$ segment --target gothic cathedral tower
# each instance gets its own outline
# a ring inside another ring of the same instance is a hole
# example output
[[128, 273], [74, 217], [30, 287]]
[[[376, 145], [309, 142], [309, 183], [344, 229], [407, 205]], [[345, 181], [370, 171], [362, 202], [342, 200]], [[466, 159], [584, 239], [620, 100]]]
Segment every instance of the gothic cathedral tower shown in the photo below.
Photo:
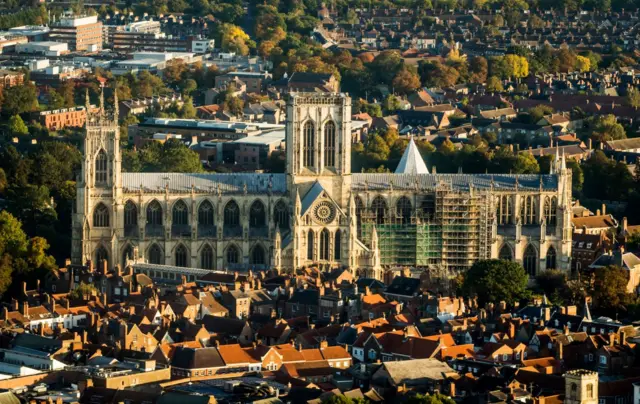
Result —
[[348, 241], [355, 233], [349, 230], [349, 206], [351, 182], [351, 100], [347, 95], [339, 93], [292, 93], [288, 101], [287, 108], [286, 143], [287, 147], [287, 182], [291, 200], [294, 201], [293, 216], [294, 229], [293, 250], [293, 266], [298, 267], [318, 263], [331, 266], [348, 265], [349, 256]]
[[90, 260], [102, 266], [101, 261], [107, 260], [109, 268], [116, 264], [119, 250], [117, 233], [121, 226], [116, 222], [122, 207], [119, 202], [122, 198], [121, 157], [119, 144], [120, 140], [118, 122], [118, 101], [115, 95], [114, 107], [113, 111], [106, 111], [104, 103], [104, 89], [101, 90], [99, 108], [92, 108], [89, 102], [89, 96], [87, 91], [86, 105], [87, 115], [84, 143], [84, 158], [80, 175], [78, 179], [75, 211], [73, 221], [72, 261], [76, 264], [83, 264]]

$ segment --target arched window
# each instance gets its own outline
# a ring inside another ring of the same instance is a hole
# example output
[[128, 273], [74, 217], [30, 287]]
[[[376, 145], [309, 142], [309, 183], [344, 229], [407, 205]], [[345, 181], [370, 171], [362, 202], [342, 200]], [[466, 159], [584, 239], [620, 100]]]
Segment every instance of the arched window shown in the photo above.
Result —
[[355, 210], [357, 222], [357, 232], [358, 238], [362, 238], [362, 215], [364, 211], [365, 207], [363, 202], [360, 197], [356, 197], [355, 200], [356, 209]]
[[238, 227], [240, 223], [240, 213], [239, 208], [236, 202], [232, 200], [225, 206], [224, 215], [224, 227]]
[[374, 198], [371, 207], [371, 209], [374, 214], [376, 218], [376, 224], [384, 224], [386, 219], [387, 210], [387, 206], [386, 202], [383, 197], [379, 196]]
[[327, 122], [324, 127], [324, 165], [328, 167], [335, 167], [336, 135], [336, 127], [335, 123], [331, 122]]
[[329, 260], [330, 238], [330, 234], [329, 232], [326, 228], [321, 231], [320, 236], [320, 260]]
[[544, 212], [547, 226], [549, 227], [556, 226], [556, 222], [557, 198], [555, 197], [548, 197], [545, 199]]
[[341, 237], [341, 230], [337, 230], [335, 234], [334, 247], [334, 260], [338, 261], [339, 260], [341, 259], [341, 244], [342, 246]]
[[546, 261], [546, 269], [556, 269], [556, 250], [552, 246], [547, 250]]
[[175, 265], [179, 267], [186, 267], [187, 265], [187, 252], [186, 247], [185, 247], [181, 244], [176, 248], [175, 255]]
[[289, 214], [289, 210], [286, 204], [281, 199], [276, 205], [274, 209], [274, 217], [275, 225], [281, 230], [289, 230], [289, 222], [290, 218]]
[[586, 387], [586, 394], [587, 398], [591, 399], [594, 398], [594, 391], [593, 384], [589, 383]]
[[409, 199], [405, 195], [398, 200], [396, 205], [396, 209], [397, 217], [401, 219], [402, 224], [409, 224], [411, 221], [412, 209], [412, 205]]
[[107, 155], [104, 150], [100, 150], [96, 156], [95, 165], [95, 183], [98, 185], [103, 185], [107, 183], [108, 175], [108, 160]]
[[239, 261], [239, 252], [236, 246], [232, 245], [227, 248], [226, 255], [226, 259], [228, 264], [237, 264]]
[[523, 260], [523, 266], [527, 274], [532, 277], [536, 276], [537, 268], [537, 253], [534, 247], [530, 243], [526, 249], [524, 253]]
[[264, 265], [265, 263], [265, 252], [261, 245], [255, 245], [252, 251], [251, 256], [251, 264], [258, 265]]
[[133, 259], [133, 247], [129, 244], [123, 251], [122, 257], [122, 261], [123, 267], [126, 266], [127, 261]]
[[260, 200], [256, 200], [250, 207], [250, 214], [249, 221], [250, 227], [264, 227], [266, 224], [266, 216], [264, 204]]
[[510, 224], [511, 222], [513, 210], [513, 201], [511, 196], [504, 195], [498, 198], [497, 219], [499, 225], [503, 225]]
[[535, 196], [524, 196], [521, 200], [521, 210], [520, 217], [522, 225], [530, 225], [536, 223], [536, 213]]
[[137, 225], [137, 221], [138, 215], [136, 205], [130, 200], [126, 202], [124, 209], [124, 223], [125, 227], [133, 227]]
[[205, 245], [202, 249], [201, 254], [201, 268], [204, 269], [214, 269], [214, 257], [213, 250], [209, 245]]
[[175, 225], [182, 225], [180, 226], [188, 225], [188, 209], [185, 203], [181, 199], [174, 204], [173, 211], [173, 219], [172, 224]]
[[312, 121], [308, 121], [304, 124], [303, 131], [303, 165], [308, 168], [314, 168], [315, 162], [315, 127]]
[[164, 257], [163, 253], [161, 249], [157, 244], [153, 244], [149, 249], [148, 258], [149, 263], [161, 265], [164, 264]]
[[198, 224], [202, 226], [214, 226], [214, 211], [213, 206], [211, 202], [206, 200], [200, 204], [198, 211]]
[[104, 204], [100, 203], [94, 208], [93, 219], [93, 223], [94, 227], [109, 227], [109, 212], [107, 207]]
[[313, 260], [314, 244], [314, 238], [315, 236], [313, 230], [309, 230], [308, 232], [307, 239], [307, 259], [309, 260]]
[[509, 261], [513, 260], [512, 259], [512, 251], [510, 247], [506, 244], [504, 244], [500, 250], [499, 255], [499, 259]]
[[147, 223], [150, 225], [154, 225], [161, 226], [163, 223], [163, 218], [162, 207], [158, 201], [154, 200], [148, 205], [147, 210]]
[[96, 250], [95, 254], [97, 263], [99, 268], [102, 268], [102, 262], [104, 261], [108, 261], [108, 252], [104, 246], [99, 246]]

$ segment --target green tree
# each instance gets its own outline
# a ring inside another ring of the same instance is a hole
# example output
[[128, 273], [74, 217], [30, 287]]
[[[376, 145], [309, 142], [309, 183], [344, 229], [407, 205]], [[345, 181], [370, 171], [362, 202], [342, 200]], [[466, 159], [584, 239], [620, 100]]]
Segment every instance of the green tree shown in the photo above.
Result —
[[598, 117], [595, 122], [595, 127], [591, 137], [596, 141], [601, 142], [612, 140], [626, 139], [626, 132], [623, 126], [617, 122], [616, 116], [610, 114], [608, 115]]
[[37, 94], [35, 86], [29, 83], [11, 87], [3, 90], [3, 99], [2, 110], [7, 115], [17, 115], [38, 110], [39, 106], [37, 98]]
[[519, 264], [515, 262], [494, 259], [477, 261], [467, 272], [464, 279], [463, 288], [465, 295], [477, 295], [481, 303], [505, 301], [511, 303], [526, 297], [528, 293], [527, 289], [528, 277], [523, 267]]
[[500, 92], [504, 91], [504, 89], [501, 81], [495, 76], [492, 76], [488, 79], [486, 87], [487, 91], [492, 92]]
[[81, 282], [78, 286], [69, 293], [68, 298], [76, 300], [89, 300], [93, 296], [97, 296], [97, 290], [92, 284], [88, 284], [83, 282]]
[[640, 231], [633, 231], [627, 238], [625, 244], [626, 249], [630, 251], [636, 251], [640, 250]]
[[640, 106], [640, 91], [635, 87], [631, 87], [627, 93], [627, 94], [626, 98], [629, 105], [636, 109]]
[[27, 126], [19, 115], [14, 115], [9, 119], [8, 124], [8, 128], [9, 132], [13, 135], [27, 135], [29, 132]]
[[606, 310], [611, 310], [624, 309], [624, 307], [633, 301], [633, 294], [627, 292], [627, 286], [629, 282], [629, 276], [628, 271], [617, 266], [598, 267], [595, 271], [591, 293], [597, 306], [601, 309]]
[[366, 155], [370, 158], [374, 160], [381, 161], [385, 161], [388, 159], [390, 152], [389, 146], [383, 138], [376, 134], [369, 136], [369, 138], [366, 147]]
[[182, 93], [185, 95], [189, 95], [198, 88], [198, 85], [196, 81], [192, 79], [186, 79], [182, 84]]
[[64, 108], [65, 104], [65, 101], [63, 97], [54, 89], [49, 89], [47, 96], [48, 109], [53, 110]]
[[452, 398], [438, 392], [424, 395], [422, 394], [418, 394], [406, 400], [406, 404], [455, 404], [455, 402]]
[[549, 298], [554, 302], [558, 302], [560, 299], [560, 293], [565, 289], [567, 280], [566, 274], [561, 270], [553, 269], [549, 269], [542, 272], [536, 276], [536, 282], [539, 289]]

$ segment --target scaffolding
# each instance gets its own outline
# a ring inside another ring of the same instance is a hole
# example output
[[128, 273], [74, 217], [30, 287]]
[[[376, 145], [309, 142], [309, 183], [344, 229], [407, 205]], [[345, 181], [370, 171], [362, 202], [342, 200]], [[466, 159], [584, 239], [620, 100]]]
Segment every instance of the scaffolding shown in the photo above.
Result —
[[414, 196], [410, 217], [395, 206], [388, 207], [383, 215], [378, 211], [371, 208], [362, 210], [360, 219], [362, 240], [366, 245], [371, 245], [371, 234], [374, 227], [376, 228], [382, 265], [387, 267], [400, 266], [458, 271], [467, 269], [477, 260], [489, 258], [490, 252], [492, 217], [491, 199], [488, 192], [479, 192], [470, 187], [466, 189], [453, 188], [450, 184], [442, 183], [430, 190], [420, 190], [420, 194]]

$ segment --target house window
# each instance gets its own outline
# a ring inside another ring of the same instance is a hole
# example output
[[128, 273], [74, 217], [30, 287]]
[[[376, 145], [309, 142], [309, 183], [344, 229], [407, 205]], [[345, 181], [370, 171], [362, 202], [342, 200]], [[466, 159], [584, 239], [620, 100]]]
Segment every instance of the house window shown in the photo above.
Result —
[[606, 365], [607, 363], [607, 357], [604, 355], [600, 355], [600, 357], [599, 361], [601, 365]]
[[588, 357], [588, 359], [591, 363], [593, 360], [593, 354], [589, 354]]
[[371, 349], [370, 348], [368, 355], [369, 359], [375, 360], [377, 355], [375, 350]]
[[508, 360], [508, 355], [507, 354], [503, 354], [503, 360], [506, 361]]

